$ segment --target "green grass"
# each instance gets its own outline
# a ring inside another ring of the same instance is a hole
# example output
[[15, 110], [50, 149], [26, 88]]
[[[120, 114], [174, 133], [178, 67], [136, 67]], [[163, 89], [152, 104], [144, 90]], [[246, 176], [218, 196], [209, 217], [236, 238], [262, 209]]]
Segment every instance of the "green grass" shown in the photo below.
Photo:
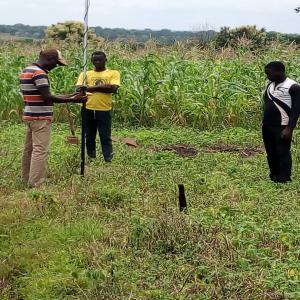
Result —
[[[0, 124], [0, 299], [22, 299], [26, 300], [47, 299], [179, 299], [300, 299], [300, 193], [299, 147], [294, 143], [294, 182], [286, 185], [273, 184], [267, 179], [268, 172], [264, 153], [245, 158], [238, 153], [210, 153], [206, 151], [207, 147], [218, 144], [261, 147], [260, 132], [238, 128], [211, 132], [171, 127], [148, 129], [116, 129], [113, 135], [135, 137], [140, 145], [138, 149], [130, 148], [120, 143], [115, 143], [116, 155], [112, 164], [104, 164], [100, 155], [97, 161], [86, 167], [86, 175], [83, 179], [78, 175], [80, 162], [79, 148], [64, 143], [68, 132], [65, 125], [54, 125], [49, 166], [49, 182], [41, 189], [27, 189], [19, 179], [24, 130], [22, 125]], [[188, 144], [200, 151], [195, 158], [183, 158], [172, 152], [159, 151], [159, 146], [179, 143]], [[179, 213], [177, 199], [177, 183], [184, 183], [189, 207], [188, 215]]]

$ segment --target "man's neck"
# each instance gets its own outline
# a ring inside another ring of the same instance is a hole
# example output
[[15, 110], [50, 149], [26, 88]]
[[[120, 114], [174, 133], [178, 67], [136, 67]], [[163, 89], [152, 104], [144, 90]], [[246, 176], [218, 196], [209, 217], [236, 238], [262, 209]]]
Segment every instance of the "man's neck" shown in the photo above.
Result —
[[285, 81], [287, 77], [285, 76], [281, 78], [275, 81], [274, 80], [275, 86], [276, 86], [281, 83]]
[[46, 66], [40, 61], [38, 61], [33, 64], [35, 64], [47, 72], [51, 71], [46, 67], [48, 66]]
[[106, 67], [102, 67], [104, 68], [95, 68], [94, 70], [97, 72], [101, 72], [106, 70]]

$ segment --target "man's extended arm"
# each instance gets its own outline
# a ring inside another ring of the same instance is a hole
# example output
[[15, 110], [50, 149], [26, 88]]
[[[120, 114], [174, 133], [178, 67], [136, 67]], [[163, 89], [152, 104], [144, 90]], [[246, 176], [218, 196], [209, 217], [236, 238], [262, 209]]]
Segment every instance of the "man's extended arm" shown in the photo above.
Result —
[[38, 89], [40, 93], [42, 98], [45, 102], [52, 103], [68, 103], [72, 102], [79, 103], [83, 101], [84, 99], [84, 97], [80, 94], [68, 95], [64, 95], [58, 96], [51, 94], [50, 89], [48, 86], [40, 86], [42, 87], [38, 87]]

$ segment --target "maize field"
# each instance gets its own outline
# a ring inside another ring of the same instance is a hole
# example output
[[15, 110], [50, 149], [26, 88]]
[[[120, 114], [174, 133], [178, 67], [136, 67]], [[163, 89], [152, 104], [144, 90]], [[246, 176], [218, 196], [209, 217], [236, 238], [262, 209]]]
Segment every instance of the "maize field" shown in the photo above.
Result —
[[[203, 49], [198, 47], [181, 44], [162, 48], [153, 43], [144, 49], [135, 51], [115, 42], [96, 46], [106, 51], [109, 58], [108, 68], [121, 71], [122, 87], [114, 99], [114, 118], [117, 123], [129, 126], [145, 126], [149, 127], [165, 125], [178, 125], [204, 129], [222, 128], [240, 126], [247, 128], [255, 128], [260, 124], [262, 91], [266, 83], [264, 72], [264, 65], [272, 60], [282, 60], [287, 64], [289, 76], [296, 80], [300, 79], [299, 63], [300, 59], [299, 51], [292, 45], [275, 44], [260, 53], [253, 53], [244, 49], [237, 50], [229, 49], [217, 50], [212, 47]], [[0, 73], [1, 120], [7, 120], [20, 121], [23, 107], [22, 98], [19, 91], [18, 75], [24, 67], [37, 59], [40, 49], [46, 45], [23, 45], [16, 42], [1, 44], [0, 62], [1, 60]], [[63, 45], [62, 50], [69, 63], [68, 67], [58, 68], [50, 73], [53, 92], [57, 94], [70, 92], [74, 91], [77, 78], [82, 70], [82, 49], [69, 45]], [[61, 121], [66, 120], [64, 106], [57, 106], [56, 120]], [[73, 108], [73, 113], [78, 117], [79, 108]]]

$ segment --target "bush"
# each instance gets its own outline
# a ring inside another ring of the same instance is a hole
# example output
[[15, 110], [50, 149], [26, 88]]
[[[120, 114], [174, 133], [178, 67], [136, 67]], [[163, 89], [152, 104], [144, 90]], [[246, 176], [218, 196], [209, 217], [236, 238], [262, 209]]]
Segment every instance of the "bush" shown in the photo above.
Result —
[[[85, 23], [74, 21], [65, 21], [67, 22], [58, 23], [54, 25], [49, 26], [46, 30], [45, 32], [46, 36], [46, 39], [48, 39], [56, 41], [62, 40], [77, 43], [81, 43], [83, 39], [85, 29], [84, 24]], [[88, 37], [90, 41], [94, 41], [97, 40], [96, 34], [94, 30], [93, 29], [89, 29]]]
[[219, 34], [217, 35], [216, 42], [219, 47], [231, 46], [231, 47], [235, 48], [243, 46], [251, 50], [255, 50], [261, 48], [262, 48], [266, 45], [267, 37], [266, 32], [264, 28], [258, 29], [255, 25], [251, 26], [247, 25], [248, 26], [244, 26], [231, 29], [228, 27], [222, 27]]

